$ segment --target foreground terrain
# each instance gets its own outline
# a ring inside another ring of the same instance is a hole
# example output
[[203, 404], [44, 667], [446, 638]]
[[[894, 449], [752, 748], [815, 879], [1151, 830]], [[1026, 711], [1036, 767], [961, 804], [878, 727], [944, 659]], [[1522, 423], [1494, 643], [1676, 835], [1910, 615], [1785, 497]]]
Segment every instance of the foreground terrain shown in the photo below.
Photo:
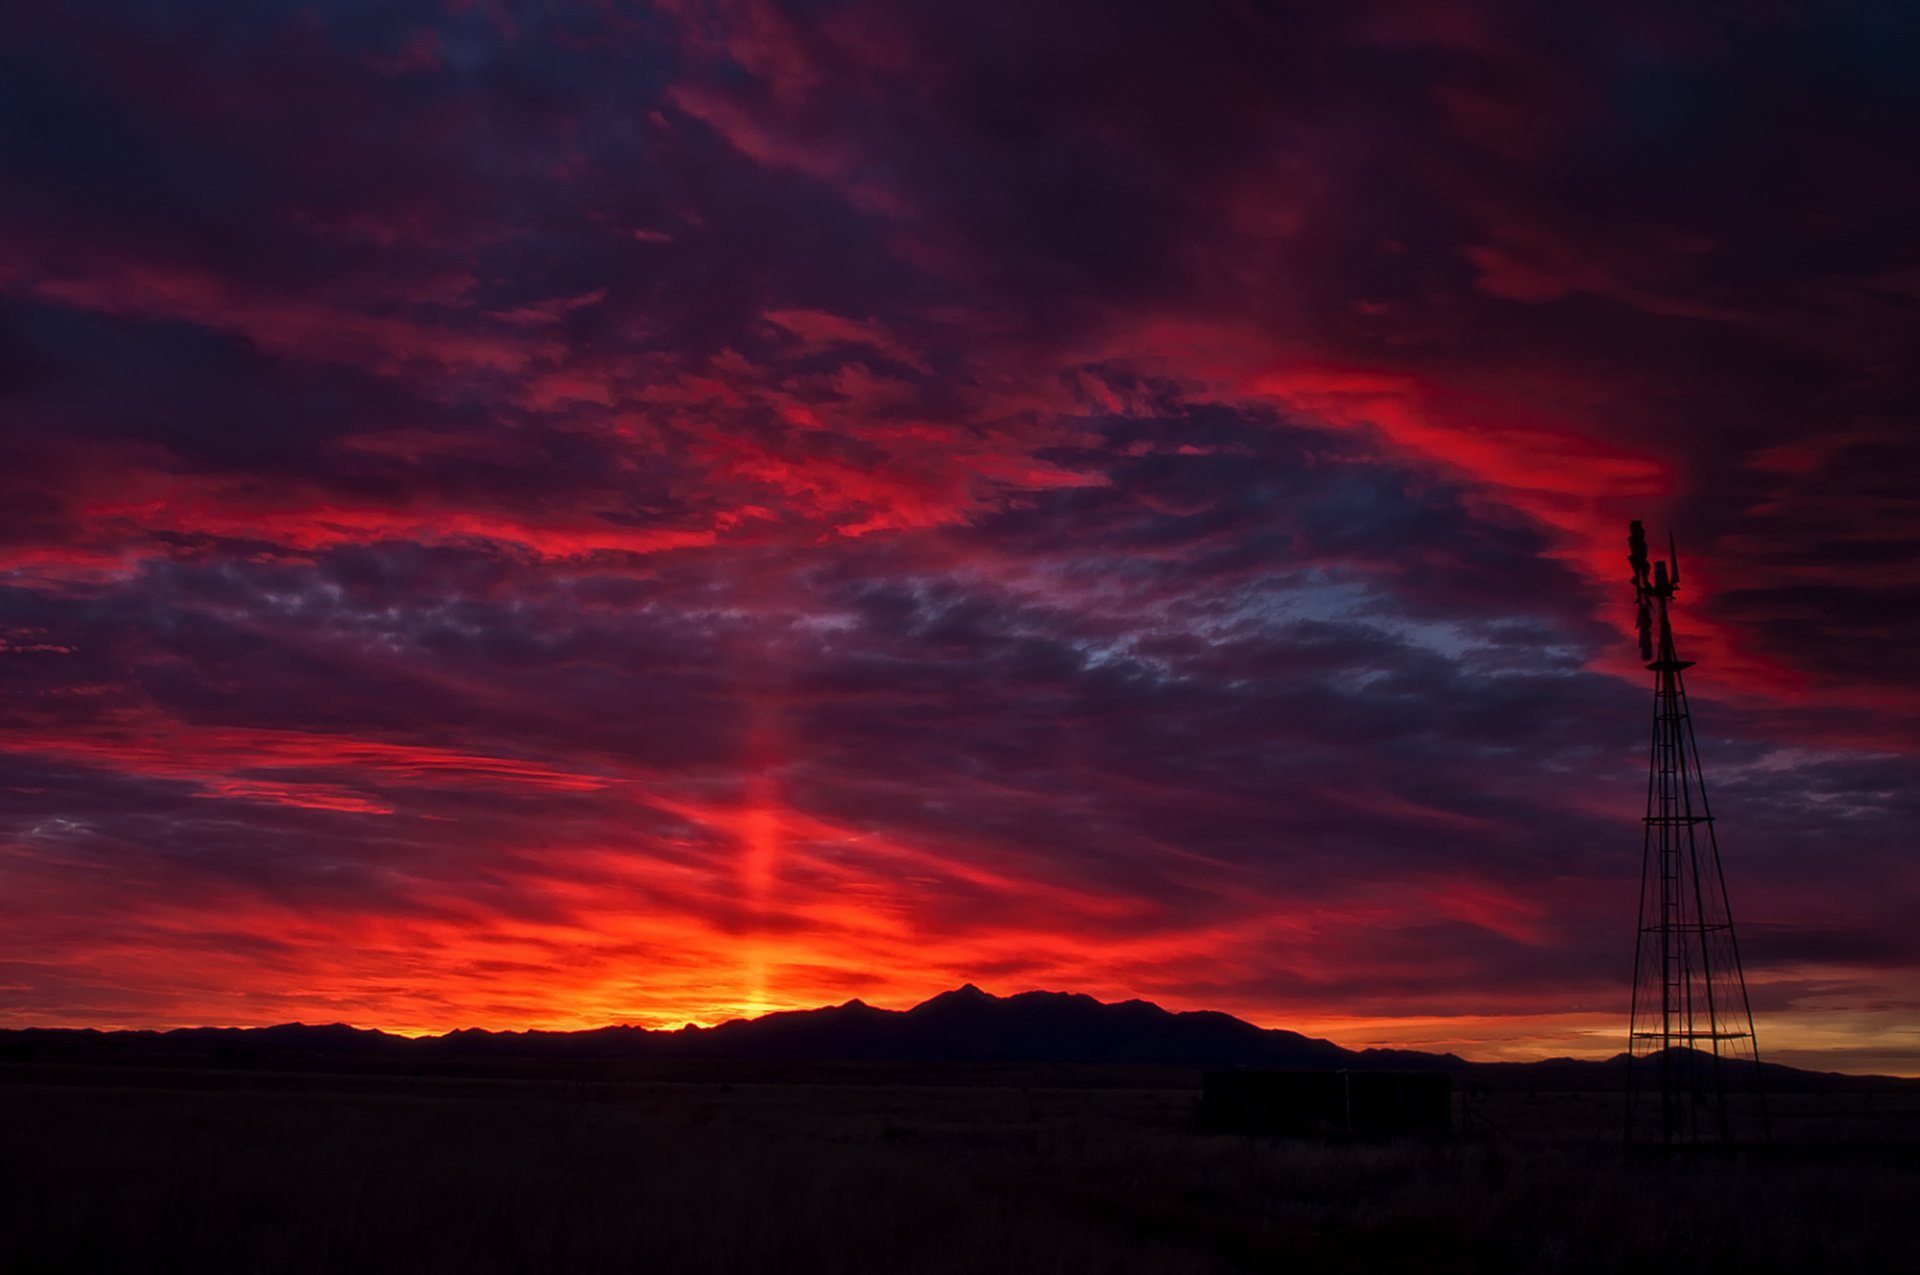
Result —
[[1617, 1095], [1510, 1092], [1474, 1095], [1460, 1136], [1443, 1142], [1286, 1142], [1192, 1132], [1198, 1072], [1141, 1069], [709, 1066], [700, 1072], [608, 1067], [529, 1074], [332, 1074], [233, 1069], [0, 1064], [0, 1271], [837, 1272], [1621, 1271], [1894, 1271], [1911, 1269], [1920, 1185], [1920, 1099], [1908, 1089], [1780, 1096], [1772, 1150], [1669, 1163], [1624, 1159], [1617, 1144]]

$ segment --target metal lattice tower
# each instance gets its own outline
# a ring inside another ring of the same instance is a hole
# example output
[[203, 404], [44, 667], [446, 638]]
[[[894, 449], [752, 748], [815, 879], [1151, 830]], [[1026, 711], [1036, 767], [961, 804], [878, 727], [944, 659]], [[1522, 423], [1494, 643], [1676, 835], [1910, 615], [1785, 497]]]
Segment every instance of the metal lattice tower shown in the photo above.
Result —
[[1655, 678], [1638, 930], [1629, 1040], [1626, 1124], [1627, 1142], [1673, 1146], [1769, 1137], [1754, 1025], [1685, 688], [1684, 671], [1695, 662], [1679, 658], [1668, 613], [1680, 579], [1671, 540], [1668, 561], [1649, 564], [1642, 524], [1631, 523], [1629, 541], [1636, 593], [1640, 655]]

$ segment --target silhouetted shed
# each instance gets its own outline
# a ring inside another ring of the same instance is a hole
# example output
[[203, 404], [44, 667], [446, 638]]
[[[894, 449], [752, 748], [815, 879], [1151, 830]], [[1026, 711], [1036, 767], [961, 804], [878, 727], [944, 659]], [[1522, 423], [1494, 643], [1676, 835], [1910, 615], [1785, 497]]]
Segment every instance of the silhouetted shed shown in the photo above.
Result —
[[1452, 1126], [1451, 1076], [1442, 1072], [1229, 1069], [1206, 1072], [1198, 1119], [1205, 1131], [1286, 1136], [1326, 1135], [1381, 1136], [1450, 1133]]

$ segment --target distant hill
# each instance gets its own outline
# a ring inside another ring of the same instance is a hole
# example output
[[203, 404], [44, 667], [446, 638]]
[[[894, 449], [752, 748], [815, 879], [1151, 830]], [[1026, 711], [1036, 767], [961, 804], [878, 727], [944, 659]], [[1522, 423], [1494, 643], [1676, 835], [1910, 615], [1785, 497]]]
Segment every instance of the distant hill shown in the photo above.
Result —
[[1264, 1065], [1282, 1067], [1335, 1067], [1361, 1065], [1458, 1066], [1457, 1057], [1368, 1050], [1359, 1053], [1290, 1031], [1263, 1029], [1221, 1012], [1174, 1013], [1140, 1000], [1109, 1004], [1081, 994], [1031, 991], [1002, 999], [968, 984], [905, 1011], [879, 1010], [860, 1001], [670, 1032], [617, 1028], [575, 1033], [461, 1031], [423, 1043], [431, 1051], [453, 1053], [539, 1052], [548, 1056], [643, 1056], [693, 1058], [750, 1058], [790, 1061], [1096, 1063], [1177, 1066]]
[[[440, 1036], [412, 1039], [340, 1024], [102, 1032], [89, 1029], [0, 1029], [0, 1060], [115, 1064], [297, 1066], [416, 1069], [501, 1063], [761, 1061], [782, 1063], [949, 1064], [1093, 1064], [1189, 1068], [1226, 1067], [1445, 1070], [1464, 1082], [1503, 1088], [1620, 1089], [1627, 1079], [1625, 1056], [1603, 1061], [1555, 1059], [1531, 1063], [1471, 1063], [1455, 1055], [1374, 1049], [1356, 1051], [1290, 1031], [1261, 1028], [1221, 1012], [1172, 1012], [1144, 1000], [1104, 1003], [1086, 995], [1037, 991], [999, 998], [968, 984], [904, 1011], [881, 1010], [857, 1000], [834, 1006], [670, 1031], [618, 1026], [576, 1032], [456, 1030]], [[1886, 1079], [1850, 1077], [1767, 1064], [1766, 1084], [1783, 1089], [1843, 1087]]]

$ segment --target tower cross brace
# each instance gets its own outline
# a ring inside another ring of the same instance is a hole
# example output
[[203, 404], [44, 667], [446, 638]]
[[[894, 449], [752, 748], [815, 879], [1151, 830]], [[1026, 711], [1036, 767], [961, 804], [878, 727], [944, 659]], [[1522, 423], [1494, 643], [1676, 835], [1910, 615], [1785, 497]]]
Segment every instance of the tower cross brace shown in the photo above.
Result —
[[1683, 672], [1695, 662], [1679, 658], [1668, 613], [1679, 582], [1677, 555], [1649, 567], [1641, 523], [1633, 522], [1629, 541], [1638, 610], [1641, 655], [1655, 677], [1635, 965], [1629, 1033], [1626, 1127], [1627, 1142], [1657, 1141], [1663, 1148], [1710, 1142], [1729, 1144], [1747, 1133], [1733, 1111], [1741, 1095], [1750, 1096], [1762, 1141], [1769, 1135], [1754, 1026], [1712, 813], [1704, 784]]

